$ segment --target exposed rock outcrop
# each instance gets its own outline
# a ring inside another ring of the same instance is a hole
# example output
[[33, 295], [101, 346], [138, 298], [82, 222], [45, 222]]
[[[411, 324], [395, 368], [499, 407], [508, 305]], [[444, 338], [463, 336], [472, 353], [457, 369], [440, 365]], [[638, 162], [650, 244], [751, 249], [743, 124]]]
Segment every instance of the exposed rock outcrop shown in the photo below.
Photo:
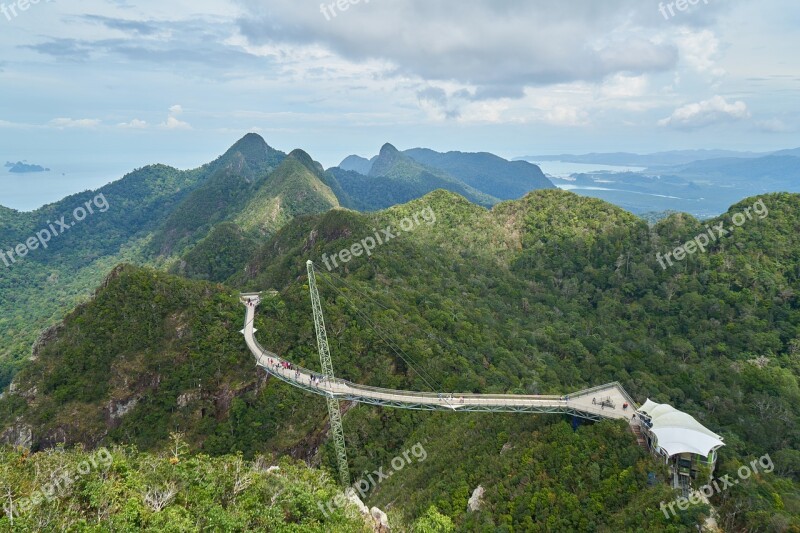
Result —
[[479, 485], [473, 492], [468, 502], [468, 510], [471, 512], [475, 512], [480, 511], [483, 505], [483, 501], [482, 499], [486, 489]]
[[16, 447], [20, 447], [26, 449], [30, 449], [33, 443], [33, 431], [31, 426], [23, 423], [18, 419], [16, 423], [1, 433], [0, 434], [0, 442], [2, 442]]
[[370, 513], [375, 523], [375, 527], [374, 531], [377, 533], [381, 533], [390, 531], [388, 521], [388, 517], [386, 513], [376, 507], [371, 507]]

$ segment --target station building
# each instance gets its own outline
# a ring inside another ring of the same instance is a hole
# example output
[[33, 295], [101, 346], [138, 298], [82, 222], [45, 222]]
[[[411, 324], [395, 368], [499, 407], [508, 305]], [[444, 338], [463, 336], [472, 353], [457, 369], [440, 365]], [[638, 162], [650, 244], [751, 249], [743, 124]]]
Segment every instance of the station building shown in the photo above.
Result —
[[[682, 412], [667, 404], [658, 404], [648, 399], [637, 411], [632, 424], [642, 444], [656, 456], [662, 458], [670, 468], [673, 487], [688, 491], [692, 481], [701, 476], [711, 476], [714, 470], [717, 458], [717, 450], [724, 445], [722, 437], [705, 427], [689, 414]], [[700, 483], [706, 483], [709, 479], [700, 479]]]

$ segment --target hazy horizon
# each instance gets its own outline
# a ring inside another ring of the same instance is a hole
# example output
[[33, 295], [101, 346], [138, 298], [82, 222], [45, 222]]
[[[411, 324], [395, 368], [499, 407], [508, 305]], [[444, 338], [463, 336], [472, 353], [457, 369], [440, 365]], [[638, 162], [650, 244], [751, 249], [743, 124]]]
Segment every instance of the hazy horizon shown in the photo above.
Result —
[[23, 10], [11, 1], [0, 18], [0, 85], [5, 96], [0, 102], [1, 158], [30, 161], [51, 168], [101, 158], [110, 164], [109, 172], [159, 162], [187, 169], [211, 160], [248, 131], [257, 132], [279, 150], [302, 148], [329, 168], [348, 154], [374, 155], [385, 141], [402, 148], [426, 147], [441, 151], [489, 151], [508, 158], [532, 154], [611, 152], [645, 153], [700, 148], [764, 152], [797, 147], [799, 79], [793, 52], [800, 6], [787, 0], [760, 2], [703, 0], [685, 10], [664, 11], [664, 2], [627, 0], [603, 5], [587, 0], [569, 3], [477, 0], [467, 5], [447, 0], [352, 3], [334, 13], [315, 2], [239, 0], [175, 1], [167, 5], [150, 0], [111, 1], [90, 0], [78, 4], [41, 1]]

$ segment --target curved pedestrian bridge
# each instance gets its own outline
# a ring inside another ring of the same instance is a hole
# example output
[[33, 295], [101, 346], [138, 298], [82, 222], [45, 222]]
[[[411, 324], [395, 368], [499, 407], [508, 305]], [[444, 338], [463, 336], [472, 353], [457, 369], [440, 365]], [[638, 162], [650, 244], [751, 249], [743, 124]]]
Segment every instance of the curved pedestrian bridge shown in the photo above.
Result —
[[250, 301], [244, 294], [242, 300], [246, 307], [246, 318], [243, 332], [247, 345], [256, 358], [256, 364], [277, 378], [293, 386], [314, 394], [334, 399], [407, 409], [482, 412], [520, 412], [566, 414], [591, 420], [612, 419], [622, 419], [630, 421], [636, 411], [636, 404], [620, 384], [616, 382], [559, 396], [440, 393], [429, 393], [378, 388], [361, 385], [339, 379], [324, 379], [321, 373], [308, 370], [294, 365], [275, 354], [264, 349], [255, 339], [254, 318], [258, 300]]

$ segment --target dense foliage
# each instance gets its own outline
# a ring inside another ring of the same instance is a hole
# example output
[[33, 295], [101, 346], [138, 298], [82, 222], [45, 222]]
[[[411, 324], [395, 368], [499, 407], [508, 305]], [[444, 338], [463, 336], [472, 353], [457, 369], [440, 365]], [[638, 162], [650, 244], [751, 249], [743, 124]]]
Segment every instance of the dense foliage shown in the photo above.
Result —
[[339, 206], [339, 201], [331, 190], [323, 181], [323, 169], [318, 163], [314, 162], [308, 154], [299, 149], [293, 151], [274, 172], [269, 175], [261, 187], [255, 192], [235, 218], [236, 223], [246, 230], [260, 236], [270, 236], [295, 217], [305, 215], [322, 213]]
[[240, 268], [247, 263], [257, 245], [257, 240], [247, 235], [243, 230], [233, 223], [225, 222], [214, 227], [206, 238], [201, 241], [184, 256], [181, 261], [177, 262], [171, 270], [189, 278], [216, 281], [223, 281], [237, 274]]
[[[0, 401], [0, 428], [29, 423], [39, 446], [57, 442], [134, 443], [145, 449], [159, 449], [175, 428], [185, 431], [191, 447], [215, 455], [242, 451], [247, 459], [266, 453], [281, 453], [331, 467], [334, 463], [331, 445], [324, 442], [325, 402], [262, 377], [238, 333], [243, 315], [235, 290], [279, 289], [279, 297], [265, 299], [256, 318], [260, 343], [307, 367], [319, 368], [303, 271], [308, 257], [318, 262], [336, 374], [364, 384], [421, 390], [556, 393], [619, 379], [640, 403], [649, 397], [685, 410], [725, 438], [717, 475], [731, 474], [754, 458], [770, 453], [776, 467], [773, 473], [756, 476], [711, 500], [728, 530], [788, 531], [799, 526], [800, 322], [798, 305], [800, 198], [787, 194], [765, 195], [769, 217], [751, 220], [702, 254], [696, 254], [664, 271], [655, 257], [705, 231], [706, 224], [684, 215], [673, 215], [654, 226], [608, 204], [559, 191], [541, 191], [488, 211], [442, 190], [415, 202], [368, 215], [335, 209], [322, 216], [300, 218], [285, 226], [223, 285], [212, 285], [128, 267], [114, 274], [92, 302], [77, 310], [18, 379], [18, 392]], [[648, 485], [649, 472], [663, 482], [663, 468], [641, 451], [626, 428], [610, 422], [571, 429], [560, 417], [427, 414], [358, 406], [344, 417], [353, 476], [389, 465], [394, 456], [418, 442], [426, 447], [428, 458], [373, 488], [369, 504], [392, 505], [391, 520], [474, 530], [691, 530], [709, 510], [697, 505], [667, 521], [658, 505], [674, 497], [664, 484]], [[321, 260], [350, 245], [428, 207], [436, 214], [436, 223], [420, 225], [328, 274]], [[479, 484], [486, 488], [484, 512], [467, 513], [465, 501]], [[731, 217], [755, 203], [751, 198], [718, 219], [732, 229]]]
[[[46, 250], [40, 247], [8, 267], [0, 262], [0, 335], [4, 341], [0, 349], [0, 389], [5, 387], [23, 359], [30, 355], [32, 346], [40, 332], [55, 323], [67, 311], [86, 298], [109, 271], [122, 260], [144, 262], [142, 250], [147, 239], [163, 223], [167, 216], [204, 177], [203, 171], [181, 171], [159, 165], [140, 169], [97, 191], [77, 194], [29, 213], [20, 213], [0, 209], [0, 250], [9, 250], [51, 226], [62, 229], [54, 223], [64, 217], [66, 225], [75, 224], [51, 239]], [[88, 203], [93, 206], [94, 213], [79, 222], [72, 217], [75, 210]], [[102, 212], [98, 206], [109, 206]]]
[[147, 531], [176, 533], [210, 531], [244, 532], [255, 531], [296, 532], [370, 532], [364, 519], [351, 507], [334, 508], [333, 512], [323, 513], [317, 502], [333, 499], [337, 493], [337, 487], [326, 474], [284, 458], [276, 462], [262, 456], [250, 462], [237, 455], [213, 457], [187, 454], [179, 435], [173, 435], [169, 449], [157, 454], [140, 453], [130, 446], [92, 451], [56, 449], [33, 454], [0, 447], [0, 489], [4, 508], [0, 515], [0, 531], [77, 531], [122, 532]]
[[264, 183], [267, 177], [284, 161], [286, 154], [272, 148], [258, 134], [247, 134], [218, 159], [203, 167], [208, 176], [203, 183], [173, 210], [150, 244], [151, 250], [161, 255], [169, 255], [174, 252], [179, 253], [188, 246], [194, 244], [204, 237], [215, 224], [230, 218], [240, 211]]

